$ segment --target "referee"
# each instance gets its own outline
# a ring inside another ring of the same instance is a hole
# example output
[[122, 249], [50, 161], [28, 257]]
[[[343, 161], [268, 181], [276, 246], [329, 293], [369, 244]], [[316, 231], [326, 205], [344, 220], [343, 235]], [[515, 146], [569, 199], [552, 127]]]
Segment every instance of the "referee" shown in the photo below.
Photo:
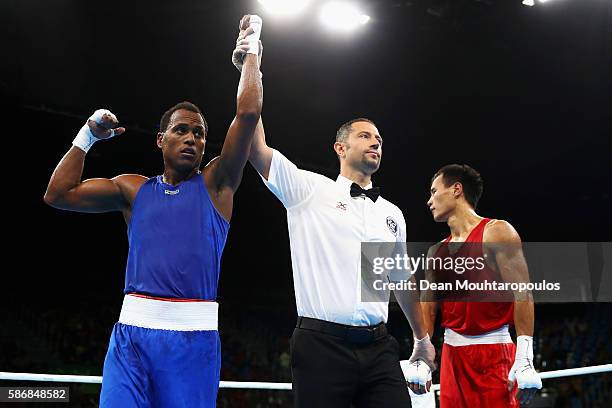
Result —
[[395, 293], [415, 335], [415, 345], [405, 378], [400, 367], [397, 341], [387, 333], [388, 299], [380, 302], [361, 302], [360, 297], [360, 280], [361, 242], [405, 242], [406, 232], [405, 220], [400, 209], [380, 196], [380, 188], [372, 187], [371, 176], [378, 170], [382, 155], [382, 139], [374, 123], [364, 117], [345, 123], [337, 132], [334, 148], [340, 162], [340, 173], [336, 180], [298, 168], [279, 152], [267, 146], [261, 119], [256, 129], [249, 160], [263, 178], [266, 185], [286, 207], [298, 317], [291, 341], [291, 363], [295, 404], [296, 408], [355, 407], [410, 407], [410, 400], [406, 380], [414, 393], [421, 394], [430, 383], [435, 351], [424, 328], [420, 304]]

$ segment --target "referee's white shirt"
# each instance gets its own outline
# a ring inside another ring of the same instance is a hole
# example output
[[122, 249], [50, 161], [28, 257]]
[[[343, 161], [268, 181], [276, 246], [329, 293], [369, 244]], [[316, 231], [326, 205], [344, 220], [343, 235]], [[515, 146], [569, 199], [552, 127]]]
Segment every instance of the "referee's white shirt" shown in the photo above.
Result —
[[351, 180], [339, 175], [336, 181], [319, 174], [300, 169], [279, 152], [274, 150], [268, 179], [265, 184], [283, 204], [287, 210], [295, 294], [298, 315], [344, 324], [357, 326], [372, 325], [388, 321], [388, 302], [360, 302], [361, 283], [360, 268], [362, 242], [405, 242], [406, 232], [405, 220], [401, 211], [398, 207], [381, 197], [375, 202], [364, 196], [352, 198], [350, 194]]

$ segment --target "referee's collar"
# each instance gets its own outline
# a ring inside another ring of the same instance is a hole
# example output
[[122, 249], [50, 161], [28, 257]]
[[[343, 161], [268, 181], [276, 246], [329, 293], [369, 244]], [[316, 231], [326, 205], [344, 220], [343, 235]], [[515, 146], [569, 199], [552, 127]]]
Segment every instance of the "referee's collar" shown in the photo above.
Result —
[[[350, 189], [350, 186], [355, 182], [351, 180], [339, 174], [335, 182]], [[373, 186], [371, 181], [369, 184], [364, 187], [365, 190], [371, 189]]]

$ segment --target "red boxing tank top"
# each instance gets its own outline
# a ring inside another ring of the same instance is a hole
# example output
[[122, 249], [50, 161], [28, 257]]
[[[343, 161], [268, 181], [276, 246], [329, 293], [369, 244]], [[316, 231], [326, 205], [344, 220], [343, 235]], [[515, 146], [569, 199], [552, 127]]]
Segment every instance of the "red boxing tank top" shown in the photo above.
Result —
[[[514, 304], [511, 302], [460, 302], [442, 301], [441, 304], [442, 319], [441, 323], [443, 327], [447, 327], [460, 334], [467, 335], [478, 335], [501, 328], [504, 324], [513, 325]], [[484, 230], [486, 226], [492, 219], [485, 218], [474, 228], [467, 238], [465, 242], [478, 242], [482, 243]], [[482, 245], [470, 245], [468, 249], [470, 257], [484, 257]], [[493, 275], [495, 273], [487, 266], [485, 266], [486, 271], [481, 271]], [[448, 243], [451, 238], [450, 236], [443, 242]]]

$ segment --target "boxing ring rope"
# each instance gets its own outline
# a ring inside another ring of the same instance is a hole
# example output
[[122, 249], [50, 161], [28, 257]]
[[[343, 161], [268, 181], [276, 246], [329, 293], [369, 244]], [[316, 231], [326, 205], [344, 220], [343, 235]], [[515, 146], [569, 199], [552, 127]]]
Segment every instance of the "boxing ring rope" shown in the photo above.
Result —
[[[94, 383], [99, 384], [103, 381], [101, 376], [70, 375], [52, 374], [17, 373], [11, 372], [0, 372], [0, 380], [56, 382], [63, 383]], [[600, 365], [558, 370], [542, 372], [539, 373], [542, 380], [548, 379], [559, 378], [571, 376], [586, 375], [607, 372], [612, 372], [612, 364]], [[220, 388], [240, 389], [279, 390], [292, 390], [292, 383], [265, 382], [220, 381]], [[439, 383], [432, 386], [432, 390], [439, 391]]]

